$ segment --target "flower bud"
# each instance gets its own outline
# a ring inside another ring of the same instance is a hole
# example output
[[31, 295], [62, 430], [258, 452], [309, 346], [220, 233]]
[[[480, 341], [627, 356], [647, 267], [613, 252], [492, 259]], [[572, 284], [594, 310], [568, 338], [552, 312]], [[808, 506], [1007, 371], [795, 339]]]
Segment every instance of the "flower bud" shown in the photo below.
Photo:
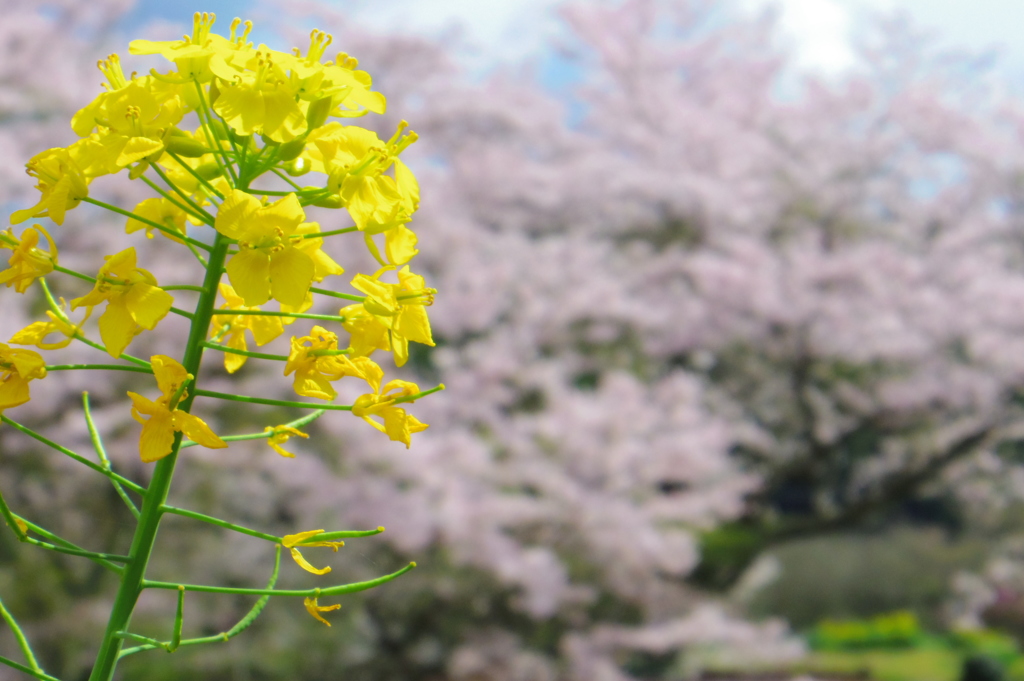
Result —
[[169, 152], [181, 156], [191, 158], [198, 158], [211, 151], [201, 142], [189, 137], [176, 135], [172, 132], [165, 141], [165, 149]]
[[312, 131], [322, 126], [326, 121], [329, 114], [333, 107], [333, 97], [329, 96], [317, 100], [311, 103], [307, 111], [307, 130]]

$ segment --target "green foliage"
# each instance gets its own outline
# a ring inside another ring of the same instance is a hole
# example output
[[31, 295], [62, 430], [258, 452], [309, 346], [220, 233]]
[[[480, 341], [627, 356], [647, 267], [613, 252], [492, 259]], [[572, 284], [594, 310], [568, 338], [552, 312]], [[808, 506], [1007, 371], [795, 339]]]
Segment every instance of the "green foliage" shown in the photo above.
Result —
[[915, 615], [911, 612], [905, 610], [877, 616], [868, 620], [825, 620], [818, 624], [808, 637], [809, 642], [815, 650], [846, 650], [914, 647], [923, 641], [923, 632]]

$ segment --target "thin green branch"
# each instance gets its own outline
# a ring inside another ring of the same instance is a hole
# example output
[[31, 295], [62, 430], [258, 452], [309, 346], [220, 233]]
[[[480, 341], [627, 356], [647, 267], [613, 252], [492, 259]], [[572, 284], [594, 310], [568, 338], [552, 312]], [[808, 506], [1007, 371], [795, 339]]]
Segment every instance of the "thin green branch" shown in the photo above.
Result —
[[[227, 641], [241, 633], [251, 625], [261, 613], [270, 598], [269, 594], [263, 594], [245, 616], [229, 630], [215, 635], [184, 640], [180, 641], [180, 646], [187, 646], [223, 642]], [[279, 543], [275, 548], [275, 563], [273, 571], [266, 588], [271, 591], [276, 583], [279, 573], [282, 547]], [[155, 642], [157, 645], [149, 644], [123, 650], [119, 653], [119, 658], [139, 652], [165, 647], [159, 642]]]
[[215, 151], [212, 155], [222, 174], [231, 178], [234, 186], [238, 185], [238, 176], [220, 143], [220, 137], [215, 133], [210, 108], [207, 103], [206, 95], [198, 80], [193, 80], [201, 105], [195, 109], [206, 134], [207, 140], [212, 142]]
[[23, 631], [13, 616], [0, 601], [0, 615], [14, 634], [22, 653], [33, 673], [38, 674], [45, 674], [37, 661], [29, 643]]
[[359, 227], [354, 226], [350, 227], [322, 232], [301, 235], [303, 239], [308, 239], [324, 237], [350, 233], [359, 231]]
[[219, 309], [213, 311], [213, 315], [245, 315], [258, 316], [281, 317], [333, 321], [342, 323], [347, 319], [343, 316], [306, 313], [295, 313], [272, 311], [248, 310]]
[[172, 291], [181, 290], [199, 292], [201, 293], [205, 291], [201, 286], [187, 285], [171, 285], [169, 286], [161, 286], [162, 290], [167, 291]]
[[121, 572], [122, 568], [115, 563], [128, 563], [131, 559], [126, 555], [87, 551], [83, 549], [77, 549], [67, 548], [45, 542], [26, 536], [22, 541], [25, 543], [56, 552], [74, 556], [87, 558], [96, 562], [101, 562], [105, 564], [110, 563], [106, 566], [117, 572]]
[[[151, 372], [151, 362], [122, 353], [118, 358], [146, 368]], [[74, 338], [88, 345], [109, 355], [109, 353], [104, 345], [95, 342], [87, 338], [80, 334], [76, 334]]]
[[169, 311], [173, 313], [191, 320], [195, 316], [191, 313], [172, 306]]
[[352, 407], [347, 405], [320, 404], [252, 397], [235, 395], [199, 389], [197, 389], [194, 395], [199, 396], [253, 404], [259, 404], [263, 405], [292, 407], [310, 409], [342, 411], [351, 411]]
[[356, 302], [361, 303], [365, 301], [365, 296], [358, 296], [340, 293], [315, 287], [310, 287], [311, 292], [332, 297]]
[[88, 197], [81, 199], [84, 201], [138, 221], [151, 226], [169, 235], [182, 240], [206, 251], [210, 251], [210, 247], [204, 243], [186, 236], [159, 223], [113, 205]]
[[314, 535], [305, 540], [299, 542], [299, 546], [309, 543], [313, 543], [338, 539], [353, 538], [359, 538], [378, 535], [385, 531], [384, 527], [380, 526], [373, 530], [360, 531], [356, 530], [349, 530], [326, 532]]
[[6, 665], [43, 681], [62, 681], [56, 677], [51, 676], [43, 672], [37, 672], [26, 666], [2, 656], [0, 656], [0, 664]]
[[222, 200], [224, 199], [224, 196], [211, 184], [201, 176], [189, 165], [175, 153], [167, 151], [168, 155], [172, 157], [183, 169], [194, 177], [207, 191], [212, 193]]
[[370, 580], [324, 588], [319, 588], [299, 590], [278, 590], [270, 588], [240, 588], [171, 583], [167, 582], [143, 580], [143, 588], [169, 589], [176, 590], [182, 587], [187, 591], [228, 594], [303, 597], [337, 596], [367, 590], [388, 582], [408, 572], [416, 567], [416, 563], [412, 562], [399, 570], [390, 574]]
[[[44, 277], [39, 279], [39, 281], [51, 311], [59, 318], [70, 326], [74, 326], [55, 299], [46, 282]], [[109, 355], [105, 347], [102, 345], [89, 340], [79, 333], [74, 338]], [[127, 355], [122, 353], [118, 358], [122, 359], [143, 367], [150, 367], [150, 363], [144, 360]], [[90, 280], [92, 278], [85, 275], [80, 275]]]
[[270, 170], [281, 179], [293, 187], [296, 191], [296, 193], [302, 192], [303, 188], [293, 181], [285, 174], [275, 167]]
[[[195, 201], [179, 187], [173, 183], [160, 166], [152, 165], [153, 169], [161, 178], [170, 187], [200, 215], [196, 216], [210, 220], [208, 224], [212, 225], [215, 220], [214, 216], [207, 211]], [[219, 206], [212, 198], [207, 197], [213, 206], [219, 208]]]
[[[173, 188], [178, 195], [185, 197], [187, 203], [183, 203], [169, 193], [143, 174], [138, 177], [162, 197], [183, 212], [205, 224], [212, 225], [212, 216], [200, 207], [189, 197], [181, 192], [179, 188], [168, 179], [163, 171], [153, 164], [150, 164], [162, 179]], [[170, 228], [173, 231], [177, 231]]]
[[289, 356], [239, 350], [222, 344], [207, 341], [202, 344], [206, 348], [218, 350], [222, 352], [256, 358], [279, 361], [287, 361]]
[[[304, 427], [318, 418], [326, 412], [322, 408], [315, 412], [294, 420], [283, 425], [283, 427], [298, 428]], [[225, 436], [220, 439], [227, 441], [238, 441], [262, 439], [266, 439], [274, 435], [274, 431], [262, 431], [264, 432], [230, 436]], [[182, 443], [180, 449], [186, 448], [198, 445], [199, 444], [191, 440], [187, 440]]]
[[[112, 467], [103, 444], [99, 433], [91, 414], [91, 407], [88, 392], [83, 392], [83, 409], [89, 432], [92, 443], [103, 467], [108, 471], [112, 471]], [[116, 491], [134, 517], [138, 520], [140, 516], [139, 510], [128, 496], [121, 484], [115, 480], [110, 480]]]
[[94, 277], [54, 264], [53, 269], [55, 271], [63, 273], [88, 282], [95, 284], [96, 280]]
[[[116, 562], [122, 562], [125, 557], [114, 554], [105, 554], [87, 551], [68, 541], [12, 513], [1, 494], [0, 497], [0, 512], [6, 523], [14, 532], [20, 542], [36, 545], [46, 549], [83, 557], [87, 558], [116, 572], [120, 572], [122, 568]], [[28, 529], [53, 543], [41, 542], [27, 535]]]
[[144, 496], [147, 489], [126, 478], [106, 469], [101, 466], [58, 444], [27, 427], [11, 419], [4, 414], [0, 414], [0, 421], [9, 425], [42, 443], [62, 453], [80, 463], [111, 479], [115, 480], [134, 492]]
[[140, 373], [153, 374], [152, 369], [147, 367], [106, 364], [65, 364], [63, 365], [46, 365], [46, 371], [79, 370], [103, 370], [122, 371]]
[[163, 512], [196, 520], [239, 533], [265, 540], [273, 543], [277, 543], [281, 541], [279, 537], [247, 528], [215, 517], [192, 511], [187, 510], [164, 504], [160, 507]]

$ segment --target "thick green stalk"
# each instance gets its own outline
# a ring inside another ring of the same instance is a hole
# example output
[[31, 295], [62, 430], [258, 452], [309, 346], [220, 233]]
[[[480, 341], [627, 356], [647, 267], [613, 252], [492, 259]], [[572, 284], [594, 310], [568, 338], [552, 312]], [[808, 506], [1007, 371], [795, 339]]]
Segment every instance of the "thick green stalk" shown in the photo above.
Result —
[[[158, 528], [170, 487], [182, 436], [180, 432], [175, 434], [172, 452], [157, 463], [140, 512], [140, 516], [129, 552], [130, 561], [125, 567], [93, 671], [88, 681], [111, 681], [123, 640], [116, 635], [128, 629], [131, 616], [143, 587], [146, 569], [154, 546]], [[202, 292], [196, 306], [182, 364], [188, 373], [194, 376], [198, 375], [204, 347], [216, 300], [217, 286], [221, 277], [229, 243], [218, 233], [211, 250]], [[188, 413], [195, 396], [194, 383], [193, 392], [177, 405], [177, 409]]]

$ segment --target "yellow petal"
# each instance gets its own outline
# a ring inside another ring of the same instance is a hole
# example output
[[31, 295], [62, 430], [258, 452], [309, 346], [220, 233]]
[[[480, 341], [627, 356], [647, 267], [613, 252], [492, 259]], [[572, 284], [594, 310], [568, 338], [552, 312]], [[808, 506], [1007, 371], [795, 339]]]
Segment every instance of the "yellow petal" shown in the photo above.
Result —
[[335, 604], [331, 606], [319, 606], [317, 602], [317, 598], [304, 598], [304, 604], [307, 610], [314, 618], [330, 627], [332, 625], [318, 613], [333, 611], [341, 608], [341, 604]]
[[405, 305], [398, 318], [394, 328], [395, 332], [412, 341], [432, 346], [434, 345], [428, 318], [424, 305]]
[[171, 357], [164, 355], [156, 355], [151, 357], [151, 364], [158, 386], [165, 397], [170, 397], [177, 392], [181, 385], [189, 379], [188, 373], [182, 365]]
[[214, 109], [235, 132], [244, 135], [249, 135], [262, 125], [265, 115], [264, 99], [260, 93], [242, 85], [221, 88], [219, 96], [214, 104]]
[[179, 430], [190, 439], [205, 447], [213, 449], [227, 448], [228, 444], [213, 432], [207, 424], [197, 416], [181, 411], [176, 410], [171, 414], [175, 429]]
[[131, 342], [139, 328], [128, 309], [123, 297], [108, 302], [107, 308], [98, 320], [101, 338], [109, 354], [113, 357], [118, 357]]
[[258, 200], [245, 192], [236, 189], [229, 193], [225, 198], [219, 209], [215, 222], [215, 229], [222, 234], [230, 238], [237, 239], [245, 232], [247, 224], [259, 208], [260, 204]]
[[288, 247], [271, 255], [269, 269], [272, 297], [285, 305], [296, 306], [301, 305], [312, 283], [315, 269], [313, 260], [307, 255], [294, 247]]
[[267, 255], [258, 250], [243, 247], [227, 264], [226, 269], [230, 282], [235, 290], [243, 299], [246, 306], [257, 306], [269, 301], [271, 292], [270, 275], [270, 260]]
[[[243, 355], [225, 352], [224, 355], [224, 362], [226, 371], [230, 374], [234, 373], [246, 363], [247, 357]], [[247, 350], [247, 345], [243, 328], [230, 333], [226, 339], [225, 345], [234, 349], [245, 351]]]
[[28, 381], [19, 376], [12, 376], [5, 381], [0, 382], [0, 412], [7, 408], [14, 407], [26, 403], [30, 400], [30, 392], [28, 386]]
[[153, 329], [168, 313], [174, 302], [173, 296], [160, 288], [143, 282], [132, 284], [125, 296], [125, 303], [137, 323], [147, 329]]
[[313, 567], [302, 555], [297, 548], [291, 546], [290, 551], [292, 557], [298, 565], [308, 572], [319, 575], [323, 575], [331, 572], [331, 567], [327, 566], [321, 569]]
[[170, 412], [164, 409], [154, 414], [143, 426], [140, 438], [140, 454], [142, 462], [149, 463], [159, 460], [171, 453], [174, 437], [174, 430]]
[[152, 155], [163, 150], [164, 146], [160, 141], [151, 139], [147, 137], [129, 137], [116, 160], [117, 165], [123, 167]]

